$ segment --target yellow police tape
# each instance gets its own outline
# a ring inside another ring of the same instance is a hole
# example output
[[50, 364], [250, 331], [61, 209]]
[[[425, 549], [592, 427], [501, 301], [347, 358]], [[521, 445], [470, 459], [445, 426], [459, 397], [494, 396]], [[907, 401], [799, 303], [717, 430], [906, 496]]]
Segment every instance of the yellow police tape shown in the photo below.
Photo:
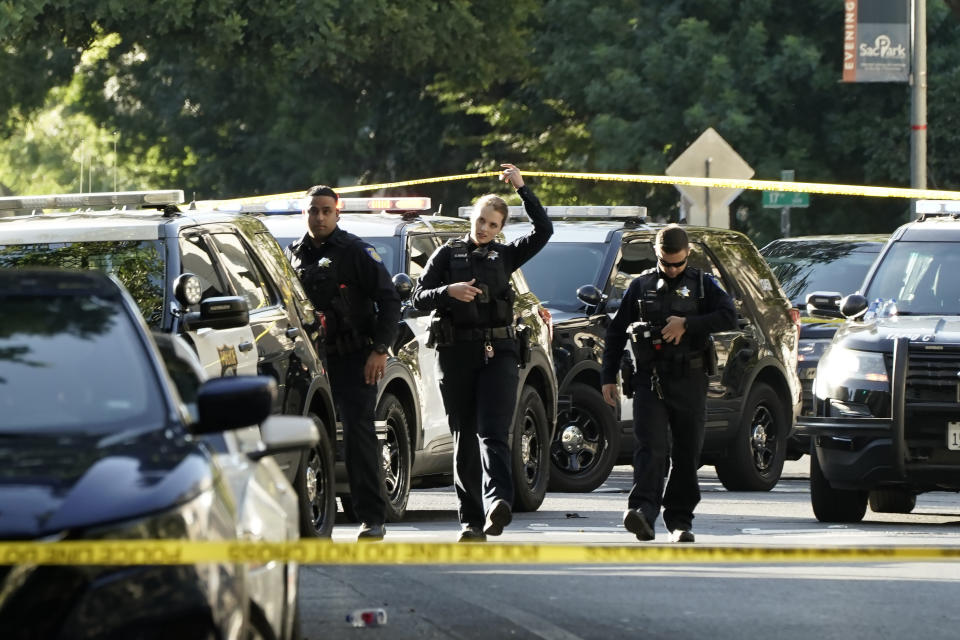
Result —
[[[821, 183], [691, 177], [665, 176], [634, 174], [592, 173], [544, 171], [523, 171], [524, 176], [605, 181], [629, 182], [767, 191], [780, 191], [834, 195], [841, 195], [939, 200], [960, 200], [960, 191], [864, 186]], [[345, 194], [452, 181], [497, 177], [501, 175], [499, 171], [486, 172], [435, 177], [365, 185], [358, 185], [334, 188], [340, 194]], [[258, 204], [273, 200], [301, 198], [303, 191], [277, 194], [213, 201], [205, 201], [197, 204]]]
[[195, 542], [171, 540], [112, 540], [108, 541], [0, 542], [0, 565], [185, 565], [203, 563], [263, 563], [271, 561], [293, 561], [303, 564], [370, 565], [429, 564], [622, 564], [759, 563], [819, 563], [960, 561], [960, 547], [780, 547], [661, 545], [606, 546], [428, 543], [335, 543], [328, 540], [305, 540], [283, 543], [246, 542]]

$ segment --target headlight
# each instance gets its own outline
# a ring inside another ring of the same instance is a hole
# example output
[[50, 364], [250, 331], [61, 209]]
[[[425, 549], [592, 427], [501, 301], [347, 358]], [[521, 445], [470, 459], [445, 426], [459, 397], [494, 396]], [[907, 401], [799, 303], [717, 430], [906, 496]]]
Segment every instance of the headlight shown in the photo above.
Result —
[[131, 539], [169, 539], [200, 540], [221, 537], [217, 532], [221, 530], [217, 525], [215, 511], [213, 504], [215, 493], [213, 489], [207, 489], [188, 502], [162, 512], [148, 515], [143, 517], [89, 530], [84, 537], [88, 538], [122, 540]]
[[821, 357], [824, 351], [831, 341], [830, 339], [800, 339], [798, 345], [798, 361], [802, 362], [811, 360], [816, 361]]
[[842, 347], [834, 346], [825, 353], [818, 365], [815, 383], [815, 393], [818, 397], [823, 398], [829, 396], [829, 389], [834, 389], [841, 386], [849, 388], [866, 387], [877, 388], [872, 384], [859, 386], [856, 382], [883, 383], [888, 383], [888, 376], [883, 354], [876, 352], [859, 351]]

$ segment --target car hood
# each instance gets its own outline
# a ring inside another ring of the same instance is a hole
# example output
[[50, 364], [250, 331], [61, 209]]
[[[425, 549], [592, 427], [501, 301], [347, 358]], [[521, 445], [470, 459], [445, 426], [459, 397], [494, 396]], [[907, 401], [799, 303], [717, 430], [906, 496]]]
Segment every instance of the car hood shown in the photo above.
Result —
[[931, 344], [960, 343], [960, 316], [894, 316], [863, 322], [848, 322], [840, 327], [833, 344], [842, 343], [846, 347], [859, 350], [892, 352], [894, 341], [902, 337], [908, 337], [913, 342]]
[[583, 311], [572, 312], [560, 310], [552, 307], [547, 306], [546, 308], [550, 313], [553, 325], [556, 326], [557, 324], [564, 323], [574, 320], [582, 320], [586, 317]]
[[213, 470], [208, 457], [197, 445], [167, 431], [152, 431], [126, 436], [0, 434], [0, 471], [0, 539], [26, 539], [46, 536], [72, 529], [106, 524], [165, 510], [190, 499], [212, 485]]

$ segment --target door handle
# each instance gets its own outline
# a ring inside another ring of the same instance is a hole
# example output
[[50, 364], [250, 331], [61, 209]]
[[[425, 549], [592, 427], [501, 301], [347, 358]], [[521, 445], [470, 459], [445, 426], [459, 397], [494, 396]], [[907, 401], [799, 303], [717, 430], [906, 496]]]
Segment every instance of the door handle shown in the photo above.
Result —
[[285, 330], [285, 334], [287, 338], [293, 339], [297, 337], [300, 333], [299, 327], [290, 327]]
[[246, 352], [251, 350], [254, 346], [253, 342], [246, 341], [238, 344], [238, 349], [242, 352]]

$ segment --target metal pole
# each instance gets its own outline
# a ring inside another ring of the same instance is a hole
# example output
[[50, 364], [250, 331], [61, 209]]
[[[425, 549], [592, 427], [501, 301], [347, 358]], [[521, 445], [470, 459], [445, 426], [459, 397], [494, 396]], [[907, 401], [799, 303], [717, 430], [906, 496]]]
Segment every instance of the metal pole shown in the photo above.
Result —
[[80, 167], [80, 171], [79, 192], [83, 194], [83, 181], [84, 167], [85, 145], [85, 139], [82, 139], [81, 142]]
[[[710, 217], [711, 217], [710, 196], [710, 187], [705, 187], [705, 226], [711, 226], [711, 222]], [[712, 159], [712, 157], [707, 157], [705, 161], [705, 178], [710, 178], [710, 170]]]
[[790, 219], [791, 207], [783, 207], [781, 210], [781, 234], [783, 238], [790, 237], [790, 225], [791, 221]]
[[113, 133], [113, 145], [114, 149], [113, 158], [113, 179], [114, 185], [113, 190], [115, 193], [118, 189], [117, 172], [117, 165], [118, 161], [117, 154], [117, 143], [119, 132], [115, 131]]
[[[927, 145], [927, 112], [926, 95], [927, 85], [926, 50], [926, 0], [912, 0], [913, 8], [913, 42], [911, 78], [912, 89], [911, 94], [911, 187], [917, 189], [925, 189], [927, 185], [926, 149]], [[917, 218], [915, 199], [911, 207], [912, 217]]]

